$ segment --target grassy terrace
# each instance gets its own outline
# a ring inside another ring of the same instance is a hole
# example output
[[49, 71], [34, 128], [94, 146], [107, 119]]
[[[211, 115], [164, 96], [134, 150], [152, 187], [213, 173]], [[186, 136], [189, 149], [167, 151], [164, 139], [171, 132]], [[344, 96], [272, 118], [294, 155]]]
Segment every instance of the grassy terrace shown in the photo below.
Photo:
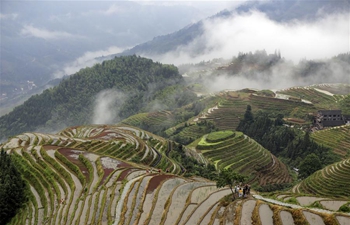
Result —
[[302, 193], [307, 193], [325, 196], [342, 197], [346, 197], [350, 196], [350, 187], [349, 183], [350, 179], [350, 158], [347, 159], [328, 166], [316, 172], [301, 182], [300, 187], [299, 185], [298, 191]]
[[133, 126], [139, 127], [141, 128], [152, 127], [152, 129], [156, 129], [160, 130], [164, 128], [165, 127], [169, 127], [174, 124], [175, 120], [174, 116], [171, 112], [167, 111], [158, 111], [156, 112], [146, 113], [142, 113], [134, 115], [122, 121], [122, 123]]
[[311, 137], [319, 144], [326, 146], [332, 149], [334, 153], [338, 154], [339, 155], [344, 159], [350, 156], [350, 126], [343, 126], [341, 127], [340, 127], [328, 129], [323, 130], [312, 133]]
[[269, 112], [274, 113], [278, 112], [284, 114], [287, 118], [288, 116], [293, 117], [302, 118], [306, 115], [311, 112], [315, 112], [317, 110], [316, 109], [314, 105], [301, 102], [292, 101], [288, 100], [274, 98], [251, 95], [250, 98], [252, 109], [255, 110], [260, 109]]
[[205, 158], [214, 163], [218, 169], [231, 167], [238, 172], [246, 175], [252, 184], [257, 184], [261, 185], [272, 184], [288, 183], [292, 181], [286, 166], [282, 163], [267, 150], [253, 140], [239, 132], [225, 131], [221, 131], [217, 132], [214, 132], [204, 136], [202, 138], [198, 143], [196, 147], [197, 151], [201, 152]]
[[294, 97], [304, 99], [310, 101], [316, 106], [320, 108], [329, 109], [330, 107], [333, 108], [337, 108], [337, 104], [336, 102], [337, 98], [333, 96], [331, 96], [316, 90], [313, 88], [295, 87], [297, 88], [291, 88], [277, 92], [279, 93], [293, 96]]

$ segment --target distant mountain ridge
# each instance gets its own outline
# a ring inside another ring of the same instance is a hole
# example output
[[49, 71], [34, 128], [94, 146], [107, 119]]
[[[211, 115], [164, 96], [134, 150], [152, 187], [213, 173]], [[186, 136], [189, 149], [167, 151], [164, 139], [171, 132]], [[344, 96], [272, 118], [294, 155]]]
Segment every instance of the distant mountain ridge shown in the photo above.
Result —
[[[283, 1], [266, 1], [262, 2], [256, 1], [250, 1], [234, 10], [224, 10], [212, 16], [193, 24], [191, 24], [175, 32], [169, 34], [158, 36], [147, 42], [135, 46], [120, 53], [105, 57], [108, 58], [123, 55], [132, 55], [134, 54], [149, 57], [155, 55], [161, 55], [176, 50], [177, 48], [185, 46], [195, 39], [204, 34], [204, 22], [214, 21], [216, 19], [221, 19], [228, 18], [234, 15], [245, 13], [253, 10], [261, 12], [265, 14], [271, 19], [278, 22], [284, 22], [294, 20], [313, 20], [330, 13], [343, 12], [349, 11], [349, 3], [346, 1], [324, 1], [320, 0], [312, 1], [305, 1], [295, 0], [287, 1], [281, 0]], [[198, 47], [191, 53], [194, 55], [202, 54], [205, 50], [205, 43], [198, 43]]]

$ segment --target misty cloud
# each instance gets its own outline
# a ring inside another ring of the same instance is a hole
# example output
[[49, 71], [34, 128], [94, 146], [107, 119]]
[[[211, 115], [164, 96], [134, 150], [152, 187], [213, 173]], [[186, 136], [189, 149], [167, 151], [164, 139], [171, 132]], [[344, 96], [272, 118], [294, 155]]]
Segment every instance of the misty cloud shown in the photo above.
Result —
[[28, 36], [36, 37], [38, 38], [42, 38], [46, 40], [51, 39], [74, 38], [81, 38], [81, 36], [71, 34], [67, 32], [61, 31], [50, 31], [42, 28], [38, 28], [31, 25], [24, 25], [21, 31], [21, 35]]
[[109, 124], [118, 122], [120, 120], [118, 116], [119, 111], [120, 107], [125, 103], [126, 97], [123, 93], [114, 89], [107, 89], [109, 90], [104, 90], [97, 94], [95, 101], [95, 103], [92, 122], [94, 124]]
[[[311, 62], [304, 60], [295, 65], [292, 61], [281, 60], [269, 70], [264, 72], [252, 71], [242, 71], [242, 73], [236, 74], [234, 75], [223, 72], [218, 75], [219, 71], [214, 71], [211, 75], [203, 76], [202, 81], [205, 86], [212, 92], [216, 92], [224, 90], [238, 90], [246, 88], [251, 88], [260, 90], [265, 89], [277, 90], [282, 89], [299, 86], [305, 86], [324, 83], [350, 83], [349, 70], [350, 72], [350, 64], [337, 60], [316, 60]], [[318, 66], [314, 69], [310, 69], [310, 63], [313, 65], [317, 64]], [[248, 72], [248, 77], [246, 72]]]
[[118, 53], [122, 51], [122, 49], [118, 47], [114, 46], [112, 46], [105, 50], [94, 51], [94, 52], [90, 51], [86, 52], [81, 56], [72, 62], [66, 64], [62, 70], [57, 71], [53, 74], [55, 78], [60, 78], [66, 75], [71, 75], [77, 72], [81, 69], [86, 67], [90, 67], [99, 62], [96, 58], [103, 56], [105, 56]]
[[294, 20], [290, 22], [279, 23], [270, 19], [262, 12], [252, 11], [247, 13], [237, 14], [229, 18], [223, 18], [204, 22], [204, 34], [193, 41], [188, 45], [179, 47], [176, 51], [160, 56], [152, 57], [165, 63], [173, 63], [177, 64], [207, 60], [215, 58], [230, 58], [240, 52], [253, 52], [257, 50], [265, 49], [268, 52], [272, 52], [278, 48], [281, 52], [283, 57], [297, 62], [301, 59], [321, 59], [329, 57], [349, 51], [350, 39], [349, 30], [350, 23], [348, 14], [337, 14], [327, 15], [314, 21], [300, 21]]
[[15, 20], [18, 16], [18, 14], [16, 13], [6, 14], [0, 13], [0, 19], [8, 19]]
[[103, 14], [108, 15], [115, 14], [121, 11], [123, 11], [120, 7], [120, 6], [115, 5], [117, 4], [112, 4], [107, 10], [102, 12]]

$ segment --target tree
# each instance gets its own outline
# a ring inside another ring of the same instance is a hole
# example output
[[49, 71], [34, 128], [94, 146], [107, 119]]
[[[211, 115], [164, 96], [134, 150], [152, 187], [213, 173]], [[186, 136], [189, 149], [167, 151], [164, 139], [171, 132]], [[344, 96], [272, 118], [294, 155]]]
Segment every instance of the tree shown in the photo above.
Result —
[[233, 189], [234, 185], [239, 182], [243, 182], [245, 179], [245, 177], [244, 176], [239, 174], [230, 168], [226, 169], [224, 169], [219, 173], [216, 184], [217, 188], [224, 187], [227, 185], [229, 186], [233, 195], [233, 199], [235, 199], [235, 197]]
[[307, 155], [305, 159], [300, 163], [299, 170], [299, 178], [305, 178], [307, 177], [316, 171], [322, 168], [322, 166], [321, 162], [319, 158], [316, 154], [312, 153], [308, 155]]
[[10, 155], [9, 155], [1, 148], [0, 159], [0, 224], [5, 224], [10, 221], [13, 216], [15, 216], [19, 208], [27, 201], [26, 192], [27, 187], [25, 182], [22, 178], [20, 173], [17, 170], [12, 160]]
[[248, 105], [247, 106], [244, 116], [243, 120], [241, 120], [237, 128], [238, 131], [240, 131], [244, 132], [254, 121], [254, 119], [251, 107], [252, 106]]

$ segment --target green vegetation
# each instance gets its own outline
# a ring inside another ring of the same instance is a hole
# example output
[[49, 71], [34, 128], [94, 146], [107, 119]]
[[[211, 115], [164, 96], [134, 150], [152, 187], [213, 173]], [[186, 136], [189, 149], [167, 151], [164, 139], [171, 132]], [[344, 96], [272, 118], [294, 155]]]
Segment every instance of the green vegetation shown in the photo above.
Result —
[[232, 131], [217, 131], [219, 132], [215, 132], [208, 134], [207, 138], [206, 136], [206, 141], [209, 142], [217, 142], [222, 141], [226, 139], [234, 136], [236, 134]]
[[126, 56], [124, 57], [117, 57], [111, 60], [105, 61], [90, 68], [85, 68], [65, 79], [56, 87], [45, 90], [42, 94], [33, 96], [22, 105], [17, 107], [10, 113], [0, 118], [0, 133], [2, 137], [6, 137], [27, 131], [35, 130], [39, 127], [45, 127], [53, 129], [57, 127], [63, 128], [61, 124], [70, 125], [82, 125], [90, 123], [93, 113], [97, 96], [107, 89], [116, 91], [113, 95], [116, 99], [111, 104], [120, 112], [115, 116], [123, 119], [151, 108], [155, 107], [156, 102], [159, 102], [163, 109], [173, 109], [190, 103], [197, 98], [191, 91], [183, 87], [183, 79], [175, 66], [156, 63], [149, 59], [133, 56]]
[[344, 127], [340, 127], [318, 131], [311, 134], [311, 139], [318, 143], [320, 145], [322, 145], [331, 148], [334, 153], [338, 155], [343, 159], [345, 159], [350, 156], [350, 126], [342, 126]]
[[350, 213], [350, 207], [347, 205], [343, 205], [339, 208], [339, 212]]
[[207, 135], [203, 136], [197, 143], [195, 148], [202, 153], [203, 156], [215, 165], [218, 170], [231, 168], [236, 172], [247, 177], [247, 182], [256, 188], [265, 188], [262, 190], [270, 191], [287, 187], [287, 184], [292, 182], [292, 178], [289, 174], [289, 172], [284, 164], [278, 159], [256, 142], [245, 135], [241, 132], [234, 132], [233, 134], [223, 140], [216, 142], [207, 142]]
[[241, 131], [255, 140], [278, 157], [285, 158], [288, 165], [295, 167], [299, 167], [300, 163], [311, 153], [315, 153], [320, 160], [323, 167], [339, 160], [339, 157], [333, 154], [329, 148], [319, 145], [310, 139], [310, 134], [307, 132], [304, 133], [292, 128], [283, 125], [283, 115], [279, 114], [274, 118], [270, 118], [269, 114], [260, 111], [253, 116], [248, 105], [244, 118], [240, 123], [237, 129]]
[[181, 144], [179, 145], [175, 144], [172, 151], [169, 154], [170, 157], [182, 165], [184, 170], [186, 171], [185, 176], [189, 177], [195, 175], [195, 176], [199, 176], [212, 180], [214, 180], [217, 176], [216, 170], [214, 165], [210, 164], [206, 165], [197, 161], [197, 160], [191, 157], [187, 156], [183, 146]]
[[316, 154], [312, 153], [308, 155], [307, 155], [305, 159], [301, 162], [299, 168], [300, 172], [299, 174], [299, 178], [305, 178], [312, 174], [316, 171], [322, 168], [321, 162], [319, 158]]
[[16, 163], [13, 160], [11, 156], [6, 153], [3, 149], [1, 149], [0, 156], [0, 224], [5, 224], [11, 220], [25, 203], [27, 202], [28, 198], [28, 187], [16, 167]]
[[322, 169], [317, 171], [305, 179], [301, 182], [295, 192], [302, 193], [308, 193], [323, 196], [328, 196], [337, 197], [341, 198], [345, 196], [347, 197], [350, 196], [350, 187], [349, 183], [350, 169], [350, 158], [345, 160], [332, 164]]
[[245, 181], [246, 177], [243, 176], [239, 174], [230, 168], [226, 169], [221, 170], [217, 178], [216, 186], [219, 188], [228, 185], [232, 193], [234, 199], [235, 193], [233, 190], [234, 185]]
[[342, 114], [349, 115], [350, 115], [350, 94], [346, 95], [343, 99], [341, 99], [339, 104], [340, 106], [341, 111], [342, 109]]

